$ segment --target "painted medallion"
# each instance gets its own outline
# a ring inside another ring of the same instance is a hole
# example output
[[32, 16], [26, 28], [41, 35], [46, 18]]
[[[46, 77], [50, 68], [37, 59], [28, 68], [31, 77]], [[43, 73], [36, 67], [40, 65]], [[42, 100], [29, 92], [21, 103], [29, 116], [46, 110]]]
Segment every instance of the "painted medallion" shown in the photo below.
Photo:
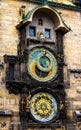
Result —
[[54, 97], [50, 94], [46, 92], [41, 92], [36, 94], [31, 98], [30, 105], [30, 111], [33, 117], [38, 121], [42, 122], [46, 122], [50, 121], [56, 117], [58, 110], [57, 100], [54, 98], [56, 97]]

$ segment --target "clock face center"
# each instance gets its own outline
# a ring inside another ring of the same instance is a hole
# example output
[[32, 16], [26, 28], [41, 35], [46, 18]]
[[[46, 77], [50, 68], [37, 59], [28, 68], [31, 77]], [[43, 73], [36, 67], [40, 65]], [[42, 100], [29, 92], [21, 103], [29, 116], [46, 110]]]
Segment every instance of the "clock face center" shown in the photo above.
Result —
[[44, 101], [43, 103], [41, 103], [40, 107], [42, 111], [48, 110], [47, 109], [47, 105]]
[[38, 69], [44, 72], [49, 72], [51, 70], [53, 63], [51, 56], [47, 54], [42, 54], [42, 56], [40, 55], [39, 57], [38, 55], [37, 64]]
[[46, 69], [48, 69], [50, 65], [50, 59], [48, 57], [44, 56], [42, 56], [41, 58], [40, 56], [39, 62], [42, 67]]

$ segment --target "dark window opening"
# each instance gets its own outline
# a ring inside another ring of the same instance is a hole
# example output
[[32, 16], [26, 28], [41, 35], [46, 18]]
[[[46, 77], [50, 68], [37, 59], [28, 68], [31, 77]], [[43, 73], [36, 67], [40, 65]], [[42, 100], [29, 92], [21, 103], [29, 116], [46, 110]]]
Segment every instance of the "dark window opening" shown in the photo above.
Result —
[[14, 80], [14, 64], [9, 64], [9, 80]]
[[45, 29], [45, 38], [51, 38], [51, 30], [49, 29]]
[[32, 26], [30, 27], [29, 28], [29, 35], [32, 36], [36, 36], [36, 28]]

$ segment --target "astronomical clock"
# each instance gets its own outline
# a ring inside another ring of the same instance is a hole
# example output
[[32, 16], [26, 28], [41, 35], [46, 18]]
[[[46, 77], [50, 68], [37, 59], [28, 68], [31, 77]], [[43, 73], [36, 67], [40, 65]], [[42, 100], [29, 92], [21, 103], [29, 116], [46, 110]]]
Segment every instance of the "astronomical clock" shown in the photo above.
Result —
[[47, 49], [42, 47], [43, 48], [39, 48], [37, 47], [33, 49], [30, 51], [27, 67], [28, 67], [28, 72], [31, 76], [32, 78], [38, 81], [42, 82], [46, 82], [56, 78], [57, 74], [57, 69], [58, 71], [57, 67], [58, 69], [57, 61], [54, 55]]
[[54, 126], [58, 122], [62, 121], [66, 116], [65, 92], [64, 88], [63, 71], [64, 62], [63, 43], [63, 35], [69, 31], [70, 30], [63, 21], [62, 18], [58, 12], [53, 8], [47, 5], [43, 5], [41, 6], [37, 6], [31, 10], [24, 16], [22, 20], [16, 27], [19, 30], [20, 34], [20, 42], [18, 45], [18, 51], [17, 49], [18, 55], [16, 56], [11, 56], [5, 55], [4, 57], [6, 65], [7, 65], [6, 70], [6, 86], [10, 93], [19, 94], [20, 92], [20, 119], [22, 126], [24, 130], [31, 126], [31, 127], [35, 126], [38, 127], [42, 125], [43, 126]]

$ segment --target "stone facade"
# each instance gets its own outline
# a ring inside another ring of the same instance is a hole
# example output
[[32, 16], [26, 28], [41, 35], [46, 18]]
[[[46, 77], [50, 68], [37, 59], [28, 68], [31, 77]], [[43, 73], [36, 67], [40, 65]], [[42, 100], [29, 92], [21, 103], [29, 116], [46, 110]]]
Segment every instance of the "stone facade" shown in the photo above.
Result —
[[[25, 12], [27, 15], [28, 11], [29, 11], [37, 5], [30, 2], [28, 2], [21, 0], [1, 0], [0, 3], [0, 109], [8, 109], [12, 111], [15, 115], [16, 116], [9, 118], [10, 117], [5, 118], [4, 116], [4, 121], [8, 124], [4, 127], [4, 130], [9, 130], [9, 125], [10, 120], [15, 121], [19, 121], [18, 113], [19, 111], [19, 103], [20, 95], [9, 94], [8, 91], [5, 86], [5, 71], [6, 67], [4, 63], [4, 56], [5, 54], [10, 55], [17, 55], [17, 46], [19, 42], [19, 33], [17, 29], [16, 30], [16, 26], [21, 20], [22, 19], [20, 13], [19, 15], [19, 10], [23, 4], [24, 6], [25, 4], [26, 8]], [[72, 114], [73, 111], [78, 108], [81, 108], [81, 85], [81, 73], [76, 73], [70, 71], [73, 70], [81, 70], [81, 27], [81, 11], [55, 7], [60, 13], [61, 11], [61, 15], [64, 21], [67, 25], [71, 27], [71, 31], [64, 35], [63, 42], [65, 58], [64, 75], [65, 84], [66, 88], [66, 96], [68, 103], [68, 109], [71, 110], [69, 114], [67, 115], [71, 116]], [[3, 121], [2, 117], [1, 119], [0, 117], [0, 130], [3, 130], [3, 128], [1, 128], [1, 124]]]

